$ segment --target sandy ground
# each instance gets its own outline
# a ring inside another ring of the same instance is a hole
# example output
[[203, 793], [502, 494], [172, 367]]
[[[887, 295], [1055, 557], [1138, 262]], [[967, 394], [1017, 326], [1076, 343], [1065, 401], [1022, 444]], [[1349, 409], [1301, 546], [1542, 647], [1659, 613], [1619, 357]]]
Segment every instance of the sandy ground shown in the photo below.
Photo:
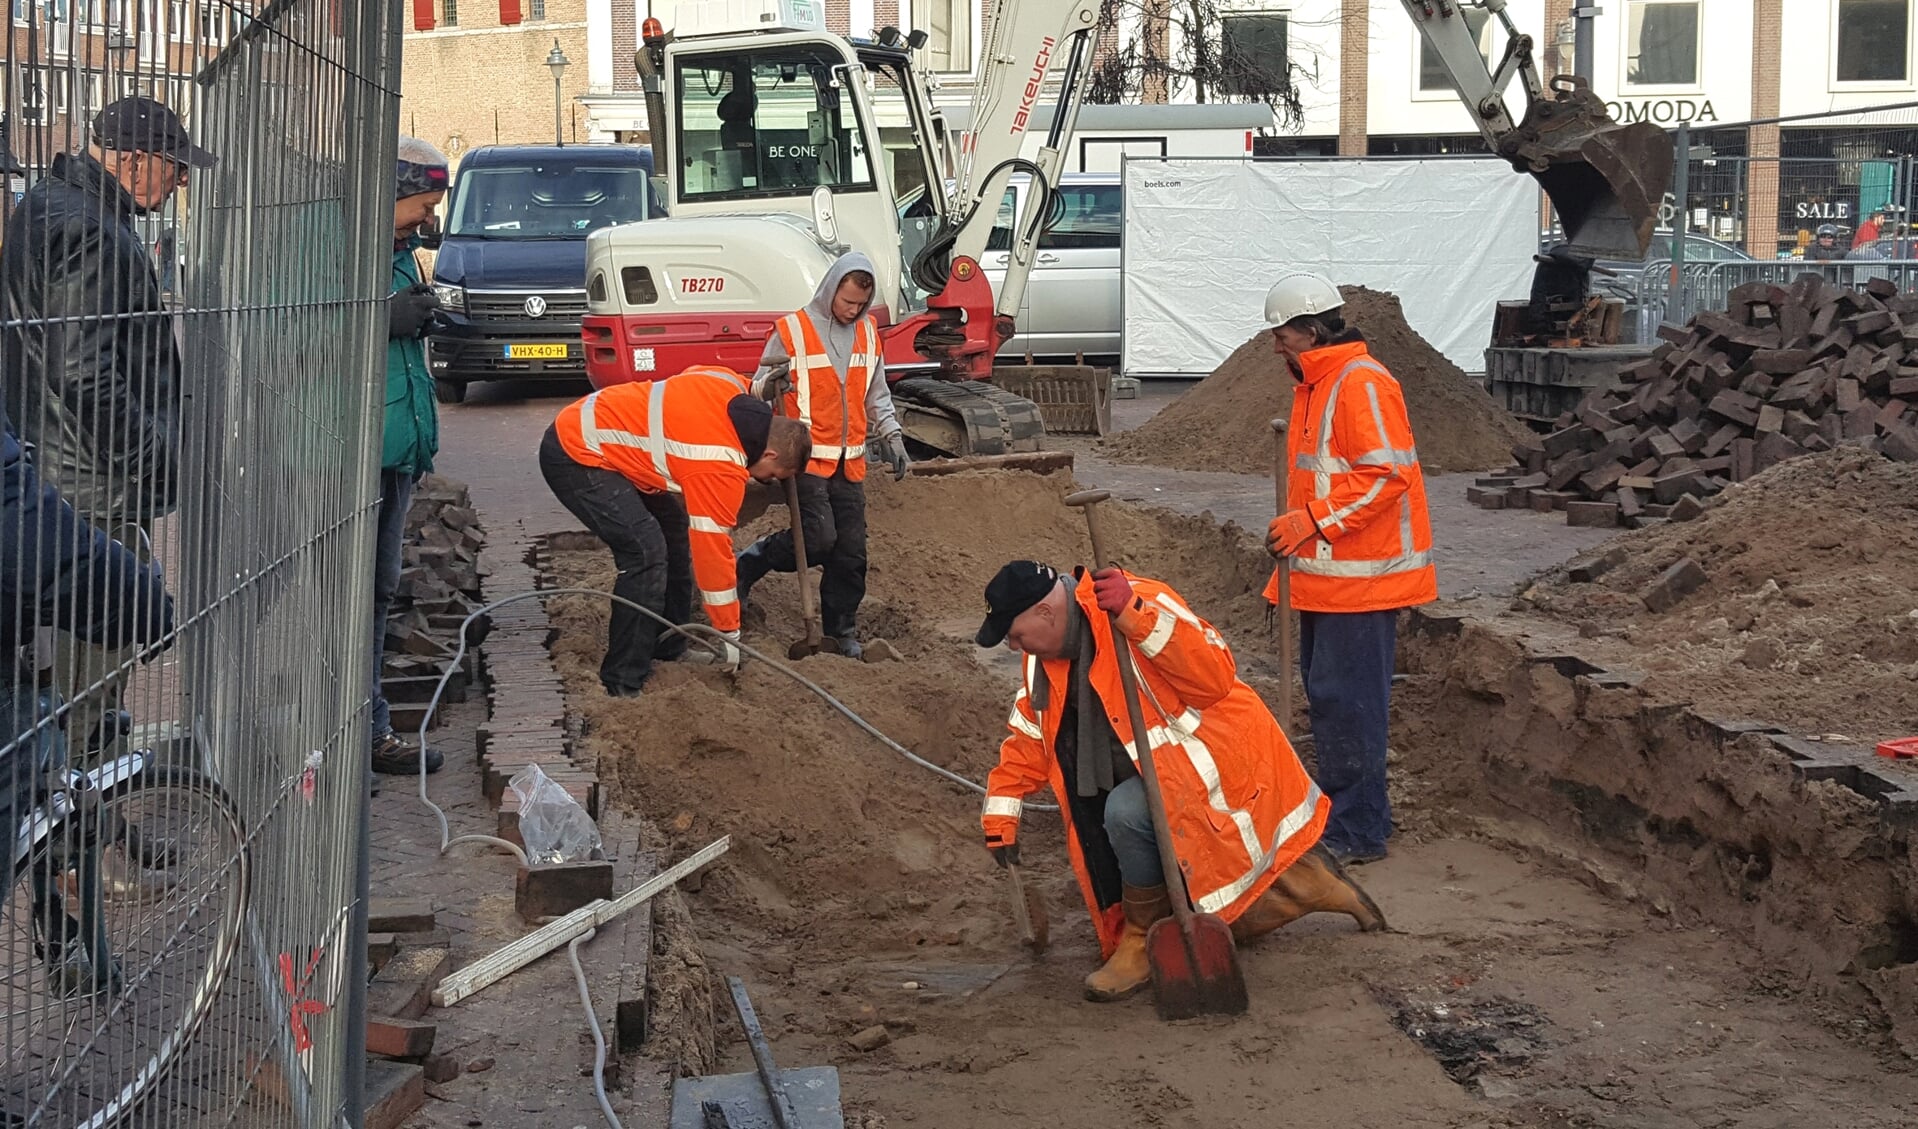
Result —
[[[1054, 949], [1036, 961], [1017, 948], [1001, 878], [978, 845], [977, 797], [904, 763], [767, 668], [750, 668], [736, 681], [704, 671], [668, 668], [640, 702], [609, 702], [592, 687], [605, 610], [584, 599], [563, 605], [558, 652], [614, 800], [663, 824], [675, 851], [730, 832], [735, 851], [688, 901], [712, 971], [745, 977], [782, 1063], [838, 1065], [853, 1126], [1262, 1126], [1329, 1119], [1356, 1126], [1902, 1126], [1918, 1122], [1918, 1083], [1876, 1014], [1802, 976], [1783, 974], [1737, 933], [1721, 933], [1690, 909], [1681, 883], [1640, 898], [1616, 881], [1594, 881], [1577, 844], [1549, 834], [1489, 796], [1460, 802], [1444, 733], [1395, 752], [1395, 799], [1403, 827], [1390, 859], [1359, 872], [1395, 931], [1362, 937], [1344, 919], [1309, 918], [1243, 953], [1254, 1011], [1242, 1019], [1162, 1025], [1145, 999], [1098, 1007], [1080, 1000], [1079, 981], [1095, 960], [1091, 929], [1066, 873], [1056, 818], [1029, 818], [1026, 854], [1052, 908]], [[1055, 560], [1083, 550], [1053, 486], [1003, 493], [947, 478], [874, 489], [874, 582], [864, 621], [906, 654], [903, 667], [809, 658], [801, 669], [920, 754], [976, 780], [990, 766], [1011, 683], [1007, 662], [963, 643], [979, 616], [978, 585], [1016, 545]], [[1254, 551], [1196, 521], [1116, 514], [1138, 568], [1174, 582], [1227, 635], [1254, 684], [1271, 699], [1274, 665], [1251, 586], [1264, 579]], [[751, 640], [780, 651], [796, 630], [790, 577], [768, 579]], [[1503, 529], [1536, 527], [1540, 567], [1579, 551], [1563, 527], [1493, 513]], [[1508, 596], [1514, 572], [1493, 542], [1479, 546], [1485, 588]], [[721, 1069], [751, 1069], [735, 1023], [720, 1009]], [[610, 578], [602, 553], [563, 554], [567, 578]], [[1202, 493], [1156, 485], [1155, 499], [1189, 512], [1214, 507]], [[863, 1055], [844, 1040], [872, 1024], [885, 1024], [891, 1044]], [[1208, 489], [1242, 507], [1235, 476], [1208, 476]], [[493, 429], [482, 404], [448, 413]], [[1440, 544], [1472, 540], [1447, 523]]]

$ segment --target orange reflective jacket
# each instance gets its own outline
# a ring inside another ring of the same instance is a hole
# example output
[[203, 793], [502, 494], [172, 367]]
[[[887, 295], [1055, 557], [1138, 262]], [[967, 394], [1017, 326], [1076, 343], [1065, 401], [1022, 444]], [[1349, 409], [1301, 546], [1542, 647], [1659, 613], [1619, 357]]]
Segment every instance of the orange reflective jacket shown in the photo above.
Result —
[[555, 427], [564, 450], [577, 463], [621, 473], [644, 492], [680, 494], [688, 512], [690, 550], [695, 580], [712, 626], [722, 631], [738, 631], [740, 622], [731, 536], [749, 479], [747, 459], [727, 411], [727, 402], [744, 393], [749, 381], [729, 369], [693, 368], [659, 381], [613, 385], [562, 409]]
[[[1161, 582], [1132, 576], [1136, 602], [1119, 619], [1140, 676], [1142, 714], [1148, 729], [1177, 857], [1192, 901], [1200, 911], [1235, 920], [1296, 859], [1317, 842], [1330, 808], [1258, 694], [1237, 678], [1235, 661], [1219, 634]], [[1070, 813], [1068, 785], [1053, 751], [1068, 687], [1070, 661], [1026, 659], [1024, 686], [1015, 696], [998, 765], [989, 775], [982, 820], [988, 843], [1015, 843], [1023, 797], [1049, 782], [1065, 819], [1069, 854], [1105, 953], [1109, 956], [1123, 926], [1122, 906], [1099, 906]], [[1088, 680], [1118, 737], [1138, 761], [1114, 652], [1111, 621], [1095, 602], [1090, 574], [1080, 569], [1074, 594], [1094, 634], [1095, 655]], [[1034, 694], [1042, 674], [1046, 681], [1045, 711], [1033, 709]]]
[[876, 323], [871, 316], [862, 316], [857, 323], [852, 356], [845, 377], [841, 379], [808, 311], [799, 310], [781, 319], [775, 328], [791, 362], [792, 390], [786, 394], [783, 413], [808, 424], [814, 446], [805, 472], [822, 477], [831, 477], [843, 457], [848, 481], [860, 482], [865, 477], [867, 422], [865, 402], [873, 369], [879, 360]]
[[[1317, 612], [1369, 612], [1414, 606], [1437, 599], [1436, 573], [1430, 559], [1431, 535], [1423, 477], [1399, 384], [1367, 351], [1362, 341], [1313, 349], [1300, 356], [1304, 377], [1296, 390], [1287, 434], [1288, 508], [1308, 510], [1320, 532], [1292, 561], [1291, 599], [1295, 609]], [[1276, 570], [1264, 593], [1269, 603], [1277, 601]]]

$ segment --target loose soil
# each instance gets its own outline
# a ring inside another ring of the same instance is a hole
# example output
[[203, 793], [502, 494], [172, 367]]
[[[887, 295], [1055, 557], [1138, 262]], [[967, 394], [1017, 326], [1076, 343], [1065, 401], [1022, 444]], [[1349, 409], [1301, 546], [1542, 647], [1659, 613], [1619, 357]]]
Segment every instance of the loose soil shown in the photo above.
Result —
[[[555, 599], [556, 657], [613, 803], [639, 808], [662, 827], [674, 855], [729, 833], [734, 846], [688, 901], [712, 970], [745, 977], [782, 1065], [837, 1064], [853, 1126], [1266, 1127], [1330, 1109], [1342, 1124], [1446, 1127], [1910, 1125], [1918, 1115], [1918, 1084], [1893, 1048], [1884, 1015], [1834, 988], [1826, 971], [1780, 977], [1766, 951], [1720, 934], [1711, 920], [1580, 856], [1571, 838], [1516, 818], [1472, 787], [1484, 738], [1511, 730], [1500, 711], [1522, 711], [1525, 742], [1566, 741], [1530, 699], [1478, 686], [1459, 693], [1460, 672], [1491, 653], [1412, 655], [1397, 735], [1395, 794], [1405, 826], [1391, 858], [1360, 873], [1396, 930], [1359, 936], [1345, 918], [1310, 918], [1242, 952], [1254, 1010], [1240, 1019], [1160, 1024], [1146, 999], [1101, 1007], [1079, 997], [1097, 948], [1065, 862], [1057, 816], [1027, 810], [1024, 858], [1052, 908], [1053, 950], [1035, 960], [1017, 946], [1002, 878], [979, 846], [978, 797], [903, 761], [764, 663], [730, 676], [677, 663], [663, 667], [639, 700], [608, 700], [596, 685], [607, 608], [598, 599]], [[1017, 670], [1010, 653], [973, 648], [986, 579], [1013, 556], [1071, 565], [1086, 555], [1082, 517], [1062, 504], [1064, 478], [982, 475], [870, 482], [873, 547], [865, 634], [886, 639], [906, 661], [867, 665], [831, 655], [803, 660], [796, 669], [921, 756], [976, 781], [993, 765]], [[1274, 669], [1258, 594], [1268, 566], [1254, 543], [1208, 522], [1110, 503], [1106, 535], [1129, 568], [1170, 581], [1233, 642], [1242, 671], [1271, 701]], [[801, 634], [792, 577], [770, 576], [755, 590], [747, 642], [776, 655]], [[613, 571], [603, 552], [556, 552], [555, 580], [606, 587]], [[717, 1016], [719, 1052], [730, 1070], [751, 1070], [730, 1013]], [[845, 1039], [881, 1023], [891, 1043], [863, 1054]], [[1444, 714], [1439, 703], [1482, 705], [1488, 715]], [[774, 508], [744, 538], [785, 518]]]
[[[1847, 447], [1786, 462], [1723, 492], [1694, 520], [1627, 533], [1597, 551], [1620, 562], [1591, 583], [1573, 583], [1564, 567], [1548, 573], [1521, 601], [1579, 629], [1602, 662], [1646, 673], [1647, 688], [1670, 700], [1695, 701], [1728, 716], [1757, 718], [1805, 732], [1871, 742], [1918, 733], [1918, 465], [1893, 462], [1868, 450]], [[1663, 614], [1651, 612], [1639, 597], [1666, 569], [1687, 557], [1699, 563], [1707, 579], [1700, 588]]]
[[[1233, 352], [1218, 369], [1147, 423], [1106, 443], [1100, 452], [1113, 460], [1195, 470], [1270, 474], [1274, 447], [1270, 420], [1289, 417], [1295, 384], [1282, 359], [1273, 352], [1269, 333], [1263, 330]], [[1491, 399], [1486, 390], [1408, 326], [1397, 296], [1360, 287], [1341, 287], [1346, 321], [1363, 332], [1371, 352], [1400, 382], [1423, 466], [1430, 471], [1478, 470], [1509, 464], [1514, 443], [1531, 441], [1527, 429]]]

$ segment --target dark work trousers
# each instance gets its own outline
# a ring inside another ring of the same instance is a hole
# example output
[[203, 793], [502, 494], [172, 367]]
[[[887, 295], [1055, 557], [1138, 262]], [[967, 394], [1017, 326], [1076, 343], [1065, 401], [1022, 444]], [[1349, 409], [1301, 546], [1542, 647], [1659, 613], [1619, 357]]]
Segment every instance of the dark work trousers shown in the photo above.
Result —
[[[550, 426], [540, 447], [540, 470], [557, 499], [611, 550], [618, 572], [613, 594], [647, 608], [677, 625], [691, 622], [694, 591], [689, 539], [689, 525], [684, 505], [675, 495], [644, 492], [618, 472], [580, 465], [567, 455]], [[654, 658], [669, 659], [685, 648], [679, 638], [660, 644], [661, 623], [615, 600], [611, 609], [607, 648], [600, 670], [601, 682], [610, 694], [637, 692], [649, 676]]]
[[[803, 473], [798, 480], [800, 514], [809, 567], [823, 567], [820, 585], [821, 624], [824, 635], [846, 638], [855, 634], [857, 612], [865, 593], [868, 562], [866, 512], [863, 483], [847, 479], [843, 458], [829, 478]], [[767, 535], [752, 547], [763, 554], [771, 571], [790, 573], [797, 570], [791, 532], [789, 528]]]
[[1318, 783], [1333, 804], [1323, 839], [1350, 852], [1382, 852], [1393, 829], [1386, 785], [1390, 687], [1395, 666], [1397, 610], [1356, 613], [1300, 612], [1300, 668], [1309, 706], [1309, 717], [1316, 753]]

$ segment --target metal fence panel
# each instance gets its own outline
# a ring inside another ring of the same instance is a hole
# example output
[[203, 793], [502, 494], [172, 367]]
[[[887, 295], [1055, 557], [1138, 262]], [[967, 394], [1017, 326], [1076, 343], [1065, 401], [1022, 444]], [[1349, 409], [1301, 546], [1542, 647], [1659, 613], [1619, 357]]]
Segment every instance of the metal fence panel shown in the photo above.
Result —
[[126, 0], [17, 0], [0, 93], [0, 146], [11, 181], [0, 261], [0, 346], [11, 435], [0, 525], [0, 825], [19, 828], [0, 928], [0, 1115], [51, 1128], [99, 1124], [322, 1126], [358, 1123], [364, 1053], [365, 800], [371, 594], [401, 7], [355, 0]]

